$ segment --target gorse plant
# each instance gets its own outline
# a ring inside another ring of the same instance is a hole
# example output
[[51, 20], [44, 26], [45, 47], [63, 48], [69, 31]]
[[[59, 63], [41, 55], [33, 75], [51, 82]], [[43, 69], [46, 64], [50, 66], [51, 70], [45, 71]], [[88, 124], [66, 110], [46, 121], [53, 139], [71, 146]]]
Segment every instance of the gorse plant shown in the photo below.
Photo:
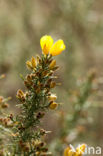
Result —
[[[57, 96], [50, 91], [56, 86], [59, 84], [55, 82], [55, 78], [57, 78], [54, 74], [55, 70], [59, 69], [58, 68], [56, 64], [56, 60], [53, 59], [53, 56], [59, 55], [64, 49], [65, 51], [65, 45], [63, 41], [62, 40], [58, 40], [57, 42], [53, 44], [53, 39], [49, 36], [43, 36], [40, 41], [41, 46], [42, 50], [42, 56], [36, 56], [36, 58], [33, 57], [25, 63], [30, 72], [24, 78], [21, 74], [21, 79], [22, 77], [23, 81], [26, 88], [26, 91], [22, 91], [20, 88], [17, 92], [17, 97], [19, 101], [19, 104], [17, 105], [20, 109], [19, 115], [15, 116], [12, 114], [8, 115], [8, 113], [4, 113], [4, 109], [8, 107], [7, 100], [8, 102], [9, 98], [5, 99], [2, 97], [0, 97], [1, 118], [0, 119], [0, 130], [3, 135], [1, 135], [0, 142], [1, 146], [0, 151], [0, 156], [48, 156], [53, 154], [49, 151], [44, 139], [45, 135], [49, 133], [49, 131], [44, 130], [41, 126], [41, 120], [44, 116], [47, 111], [56, 109], [58, 107], [58, 103], [56, 102]], [[74, 113], [72, 115], [72, 121], [69, 121], [70, 125], [72, 123], [76, 123], [79, 117], [77, 117], [80, 113], [81, 110], [82, 112], [82, 106], [86, 100], [91, 89], [91, 84], [93, 79], [93, 75], [90, 75], [88, 79], [87, 84], [81, 95], [78, 97], [78, 101], [75, 105], [75, 106], [79, 105], [81, 109], [79, 111], [76, 106]], [[71, 147], [67, 147], [64, 151], [64, 156], [82, 156], [86, 146], [83, 144], [74, 151]], [[60, 137], [61, 139], [66, 138], [67, 134], [67, 127], [65, 127], [61, 132]], [[0, 78], [0, 79], [4, 77], [3, 74]], [[67, 123], [67, 121], [65, 118], [65, 122]], [[63, 146], [63, 141], [62, 144]]]
[[[8, 102], [11, 98], [12, 97], [5, 98], [2, 96], [0, 96], [0, 156], [3, 156], [4, 155], [4, 151], [3, 150], [7, 144], [11, 139], [10, 140], [12, 133], [12, 131], [8, 129], [12, 127], [12, 123], [10, 118], [11, 118], [12, 115], [8, 115], [8, 113], [7, 109], [9, 106]], [[6, 75], [1, 75], [0, 78], [0, 80], [4, 78], [5, 76]]]
[[[46, 155], [50, 153], [47, 153], [47, 149], [48, 150], [45, 146], [44, 142], [41, 141], [41, 137], [45, 135], [47, 132], [39, 127], [40, 121], [40, 120], [45, 114], [44, 112], [49, 109], [47, 108], [54, 109], [59, 105], [55, 102], [56, 98], [56, 96], [49, 91], [56, 86], [56, 84], [54, 80], [55, 77], [53, 76], [54, 72], [58, 67], [56, 66], [56, 62], [52, 57], [52, 56], [60, 54], [65, 48], [65, 46], [62, 40], [58, 40], [53, 46], [53, 39], [49, 36], [45, 36], [41, 38], [40, 42], [43, 53], [43, 54], [40, 59], [38, 55], [36, 60], [33, 56], [31, 60], [26, 62], [27, 66], [31, 71], [31, 73], [27, 75], [25, 79], [24, 78], [24, 83], [27, 89], [27, 90], [24, 94], [22, 90], [18, 90], [17, 95], [17, 96], [21, 103], [22, 112], [21, 113], [18, 117], [17, 119], [18, 123], [17, 128], [17, 132], [19, 132], [18, 139], [20, 146], [18, 147], [21, 155], [21, 153], [25, 153], [27, 155], [32, 155], [30, 154], [39, 155]], [[17, 152], [18, 154], [18, 150], [17, 148]]]
[[50, 92], [56, 85], [59, 85], [55, 82], [55, 78], [54, 73], [58, 66], [56, 66], [56, 62], [53, 58], [53, 56], [59, 55], [65, 48], [64, 42], [62, 40], [58, 40], [57, 42], [53, 44], [53, 39], [49, 36], [43, 36], [40, 41], [41, 46], [42, 50], [42, 55], [41, 57], [37, 56], [36, 59], [32, 56], [31, 60], [26, 62], [27, 68], [30, 69], [30, 72], [24, 79], [22, 75], [22, 78], [26, 87], [26, 91], [25, 92], [20, 89], [17, 92], [17, 97], [19, 101], [18, 107], [20, 107], [20, 112], [15, 118], [12, 114], [9, 118], [12, 124], [11, 129], [12, 132], [11, 143], [8, 143], [8, 149], [5, 147], [3, 151], [3, 155], [18, 156], [44, 156], [51, 155], [47, 148], [43, 138], [43, 137], [49, 132], [41, 128], [40, 124], [40, 120], [44, 117], [46, 111], [50, 109], [53, 110], [59, 105], [55, 102], [56, 98], [56, 95]]

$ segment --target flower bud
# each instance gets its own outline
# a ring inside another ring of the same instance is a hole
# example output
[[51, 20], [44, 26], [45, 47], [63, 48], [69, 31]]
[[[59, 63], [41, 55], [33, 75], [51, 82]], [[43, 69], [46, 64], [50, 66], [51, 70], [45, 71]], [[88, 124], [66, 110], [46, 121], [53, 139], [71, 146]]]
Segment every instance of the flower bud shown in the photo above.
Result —
[[40, 90], [41, 90], [39, 86], [36, 90], [37, 95], [39, 92], [40, 94]]
[[39, 112], [37, 115], [38, 120], [39, 119], [44, 117], [43, 116], [46, 114], [43, 112]]
[[57, 108], [58, 104], [57, 103], [52, 101], [53, 102], [50, 102], [49, 108], [53, 110], [56, 108]]
[[21, 102], [25, 102], [25, 95], [22, 90], [19, 89], [17, 92], [17, 99], [18, 97]]
[[37, 67], [36, 66], [36, 61], [34, 57], [32, 57], [31, 62], [33, 68]]
[[27, 75], [26, 77], [27, 81], [32, 81], [32, 79], [30, 75]]
[[35, 78], [35, 74], [32, 74], [30, 75], [32, 80]]
[[37, 62], [40, 63], [41, 63], [41, 60], [39, 56], [37, 55], [36, 59], [37, 57]]
[[5, 102], [2, 106], [2, 108], [8, 108], [9, 105], [6, 103]]
[[48, 71], [43, 71], [42, 74], [42, 76], [46, 76], [48, 73]]
[[20, 98], [23, 96], [24, 96], [24, 95], [23, 91], [19, 89], [17, 92], [17, 97]]
[[42, 135], [46, 134], [46, 131], [44, 129], [40, 129], [40, 134]]
[[50, 88], [54, 88], [56, 85], [56, 83], [55, 82], [51, 82], [50, 84]]
[[48, 95], [48, 100], [53, 101], [57, 99], [57, 96], [53, 94], [52, 93], [49, 97]]
[[29, 82], [25, 80], [24, 82], [25, 86], [29, 89], [31, 88], [31, 86]]
[[28, 69], [32, 69], [32, 65], [30, 61], [27, 61], [26, 64]]
[[48, 150], [48, 148], [42, 148], [43, 153], [44, 152], [47, 152]]
[[54, 68], [56, 64], [56, 60], [52, 60], [52, 61], [49, 66], [50, 69], [53, 69]]

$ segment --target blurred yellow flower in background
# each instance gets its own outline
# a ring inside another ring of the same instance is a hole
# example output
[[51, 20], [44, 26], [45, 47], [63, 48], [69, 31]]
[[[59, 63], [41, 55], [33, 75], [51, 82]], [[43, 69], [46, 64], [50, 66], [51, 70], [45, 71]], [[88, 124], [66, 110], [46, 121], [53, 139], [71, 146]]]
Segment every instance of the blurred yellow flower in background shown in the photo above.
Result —
[[43, 36], [40, 40], [41, 50], [42, 48], [43, 54], [47, 54], [45, 55], [50, 54], [53, 56], [59, 55], [62, 51], [64, 51], [66, 47], [63, 41], [62, 39], [61, 41], [61, 39], [57, 41], [53, 44], [54, 41], [53, 40], [51, 36], [46, 36], [48, 35]]
[[86, 145], [84, 144], [80, 145], [75, 149], [77, 150], [72, 149], [72, 147], [70, 147], [70, 146], [65, 149], [64, 152], [64, 156], [82, 156], [85, 151]]
[[85, 151], [86, 145], [84, 144], [81, 145], [76, 148], [76, 155], [74, 156], [82, 156]]
[[75, 152], [73, 151], [71, 147], [67, 147], [64, 151], [64, 156], [74, 156]]

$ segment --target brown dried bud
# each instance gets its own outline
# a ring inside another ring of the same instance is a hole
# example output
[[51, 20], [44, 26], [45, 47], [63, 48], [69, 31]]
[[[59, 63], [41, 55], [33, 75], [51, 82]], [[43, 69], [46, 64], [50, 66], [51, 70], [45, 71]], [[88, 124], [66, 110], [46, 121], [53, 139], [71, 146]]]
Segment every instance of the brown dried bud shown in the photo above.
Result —
[[55, 82], [51, 82], [50, 84], [50, 88], [54, 88], [56, 85], [56, 83]]
[[56, 64], [56, 60], [52, 60], [52, 61], [49, 66], [50, 69], [53, 69], [54, 68]]
[[33, 84], [33, 88], [36, 90], [37, 89], [37, 85], [35, 84]]
[[38, 120], [39, 119], [44, 117], [43, 116], [46, 114], [43, 112], [39, 112], [37, 115]]
[[47, 152], [48, 150], [48, 148], [42, 148], [43, 153], [44, 152]]
[[3, 97], [1, 95], [0, 97], [0, 103], [4, 102], [3, 101]]
[[26, 77], [27, 81], [32, 81], [31, 75], [27, 75]]
[[24, 95], [23, 91], [19, 89], [17, 92], [17, 96], [21, 98], [23, 95], [24, 97]]
[[34, 79], [36, 75], [34, 74], [32, 74], [30, 75], [32, 80]]
[[39, 56], [37, 54], [37, 62], [40, 63], [41, 63], [41, 60]]
[[29, 150], [29, 146], [25, 146], [23, 149], [24, 151], [28, 152]]
[[2, 123], [3, 122], [3, 118], [0, 118], [0, 122]]
[[51, 72], [47, 75], [49, 76], [52, 76], [53, 75], [53, 71], [49, 71]]
[[0, 156], [4, 156], [4, 151], [2, 150], [4, 149], [0, 150]]
[[25, 102], [25, 95], [22, 90], [19, 89], [17, 92], [17, 99], [18, 97], [21, 102]]
[[47, 84], [50, 83], [51, 83], [52, 79], [51, 77], [49, 80], [48, 78]]
[[44, 146], [44, 142], [41, 142], [40, 145], [42, 148]]
[[40, 129], [40, 133], [41, 135], [45, 135], [46, 133], [47, 132], [43, 129]]
[[42, 74], [43, 77], [47, 75], [48, 73], [48, 71], [43, 71]]
[[25, 80], [24, 82], [25, 86], [29, 89], [31, 88], [30, 83], [27, 83], [29, 82]]
[[13, 118], [13, 114], [10, 114], [9, 117], [12, 121]]
[[37, 95], [39, 92], [40, 94], [40, 90], [41, 90], [39, 86], [36, 90]]
[[9, 105], [6, 103], [2, 105], [2, 108], [8, 108]]
[[19, 127], [18, 128], [18, 129], [23, 131], [24, 129], [25, 131], [25, 127], [21, 126]]
[[28, 69], [33, 69], [32, 66], [31, 61], [27, 61], [26, 64]]
[[36, 76], [40, 77], [39, 76], [40, 72], [36, 72]]

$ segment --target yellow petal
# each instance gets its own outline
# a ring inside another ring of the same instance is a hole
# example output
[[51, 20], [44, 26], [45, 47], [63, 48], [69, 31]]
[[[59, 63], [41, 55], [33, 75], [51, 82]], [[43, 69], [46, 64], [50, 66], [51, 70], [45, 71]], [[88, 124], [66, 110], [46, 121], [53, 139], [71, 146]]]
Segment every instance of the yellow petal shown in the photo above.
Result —
[[52, 61], [49, 66], [50, 69], [53, 69], [54, 68], [56, 64], [56, 60], [52, 60]]
[[40, 42], [41, 48], [44, 54], [48, 54], [53, 44], [53, 40], [51, 36], [48, 36], [47, 35], [43, 36], [40, 40]]
[[51, 94], [48, 98], [48, 100], [53, 101], [57, 99], [57, 96], [53, 94]]
[[82, 156], [85, 151], [86, 146], [87, 145], [84, 144], [80, 145], [80, 146], [76, 148], [76, 156]]
[[75, 151], [74, 153], [70, 147], [67, 147], [64, 151], [64, 156], [75, 156]]
[[32, 57], [31, 62], [33, 68], [37, 67], [36, 66], [36, 61], [34, 57]]
[[64, 156], [70, 156], [68, 154], [70, 149], [71, 148], [66, 148], [64, 151]]
[[49, 107], [50, 109], [55, 110], [53, 109], [57, 108], [58, 104], [56, 102], [52, 102]]
[[51, 82], [50, 84], [50, 88], [54, 88], [56, 85], [56, 83], [55, 82]]
[[27, 61], [26, 64], [29, 69], [32, 69], [32, 66], [31, 61]]
[[65, 50], [66, 47], [63, 41], [64, 40], [59, 40], [56, 42], [55, 43], [52, 47], [51, 46], [50, 53], [53, 57], [54, 56], [58, 55], [64, 50]]

